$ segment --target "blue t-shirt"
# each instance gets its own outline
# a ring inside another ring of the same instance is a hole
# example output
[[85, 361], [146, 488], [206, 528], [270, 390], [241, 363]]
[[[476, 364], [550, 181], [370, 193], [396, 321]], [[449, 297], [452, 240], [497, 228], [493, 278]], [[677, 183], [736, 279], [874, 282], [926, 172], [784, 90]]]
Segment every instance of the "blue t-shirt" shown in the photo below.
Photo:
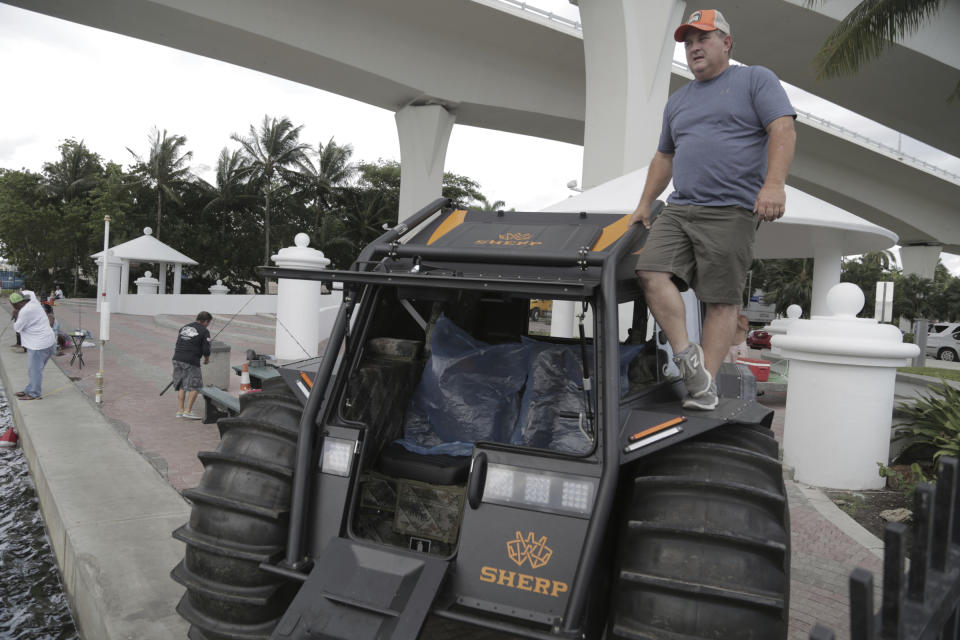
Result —
[[773, 72], [762, 66], [730, 66], [717, 77], [704, 82], [692, 81], [671, 95], [664, 110], [662, 130], [658, 148], [660, 152], [673, 155], [673, 181], [675, 190], [668, 198], [669, 203], [708, 206], [740, 206], [752, 211], [756, 197], [764, 182], [767, 166], [768, 136], [764, 127], [781, 116], [797, 116], [782, 86]]

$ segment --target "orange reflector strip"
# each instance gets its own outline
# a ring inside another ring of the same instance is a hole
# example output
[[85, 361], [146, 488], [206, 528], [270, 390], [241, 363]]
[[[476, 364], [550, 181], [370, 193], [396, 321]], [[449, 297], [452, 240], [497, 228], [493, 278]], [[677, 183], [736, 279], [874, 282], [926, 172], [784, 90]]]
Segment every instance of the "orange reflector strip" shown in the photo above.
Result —
[[313, 385], [313, 383], [305, 372], [300, 372], [300, 376], [304, 382], [307, 386], [307, 387], [312, 389]]
[[629, 442], [633, 442], [637, 441], [673, 426], [680, 424], [686, 421], [686, 417], [682, 416], [679, 416], [634, 434], [629, 438]]
[[431, 236], [426, 245], [430, 245], [458, 226], [463, 223], [467, 212], [466, 210], [455, 210], [441, 223]]
[[602, 251], [615, 242], [626, 233], [630, 225], [629, 221], [632, 214], [628, 214], [615, 222], [603, 228], [602, 233], [600, 237], [592, 248], [591, 251]]

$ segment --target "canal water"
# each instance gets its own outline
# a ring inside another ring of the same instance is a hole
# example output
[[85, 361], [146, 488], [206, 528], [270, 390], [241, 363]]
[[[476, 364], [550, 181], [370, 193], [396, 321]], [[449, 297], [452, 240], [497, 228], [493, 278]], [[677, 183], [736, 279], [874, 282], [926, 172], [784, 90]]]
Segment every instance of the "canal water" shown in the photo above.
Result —
[[[73, 640], [79, 638], [60, 583], [60, 577], [44, 527], [34, 487], [22, 449], [18, 447], [0, 449], [0, 640]], [[12, 424], [10, 409], [4, 390], [0, 385], [0, 434]]]

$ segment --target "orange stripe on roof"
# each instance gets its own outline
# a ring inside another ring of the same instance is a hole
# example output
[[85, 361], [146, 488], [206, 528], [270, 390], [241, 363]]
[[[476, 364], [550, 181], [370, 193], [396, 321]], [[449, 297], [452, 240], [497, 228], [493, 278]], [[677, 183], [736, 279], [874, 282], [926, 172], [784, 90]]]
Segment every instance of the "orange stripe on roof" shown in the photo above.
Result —
[[605, 249], [615, 242], [626, 233], [630, 226], [629, 222], [631, 215], [627, 214], [620, 219], [604, 228], [600, 237], [592, 248], [592, 251], [601, 251]]
[[455, 210], [441, 223], [428, 240], [427, 245], [430, 245], [458, 226], [463, 223], [467, 212], [466, 210]]

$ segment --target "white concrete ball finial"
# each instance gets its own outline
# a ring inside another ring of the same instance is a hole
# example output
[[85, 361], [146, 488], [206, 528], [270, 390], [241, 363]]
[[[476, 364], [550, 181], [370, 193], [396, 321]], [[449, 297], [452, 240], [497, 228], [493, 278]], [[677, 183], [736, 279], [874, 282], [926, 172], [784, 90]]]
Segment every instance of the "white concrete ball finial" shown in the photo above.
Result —
[[295, 235], [294, 242], [297, 247], [307, 247], [310, 243], [310, 239], [308, 234], [302, 232]]
[[857, 285], [847, 282], [842, 282], [832, 287], [828, 293], [826, 299], [827, 308], [836, 316], [855, 317], [864, 306], [865, 298], [863, 292]]
[[218, 286], [222, 286], [222, 280], [218, 279], [216, 282], [217, 287]]
[[144, 275], [145, 278], [150, 278], [152, 277], [152, 273], [150, 271], [146, 271]]
[[152, 228], [148, 227], [145, 227], [143, 230], [143, 234], [148, 236], [151, 235], [152, 235]]
[[794, 320], [800, 318], [802, 314], [802, 309], [798, 304], [792, 304], [787, 307], [786, 312], [787, 318]]

